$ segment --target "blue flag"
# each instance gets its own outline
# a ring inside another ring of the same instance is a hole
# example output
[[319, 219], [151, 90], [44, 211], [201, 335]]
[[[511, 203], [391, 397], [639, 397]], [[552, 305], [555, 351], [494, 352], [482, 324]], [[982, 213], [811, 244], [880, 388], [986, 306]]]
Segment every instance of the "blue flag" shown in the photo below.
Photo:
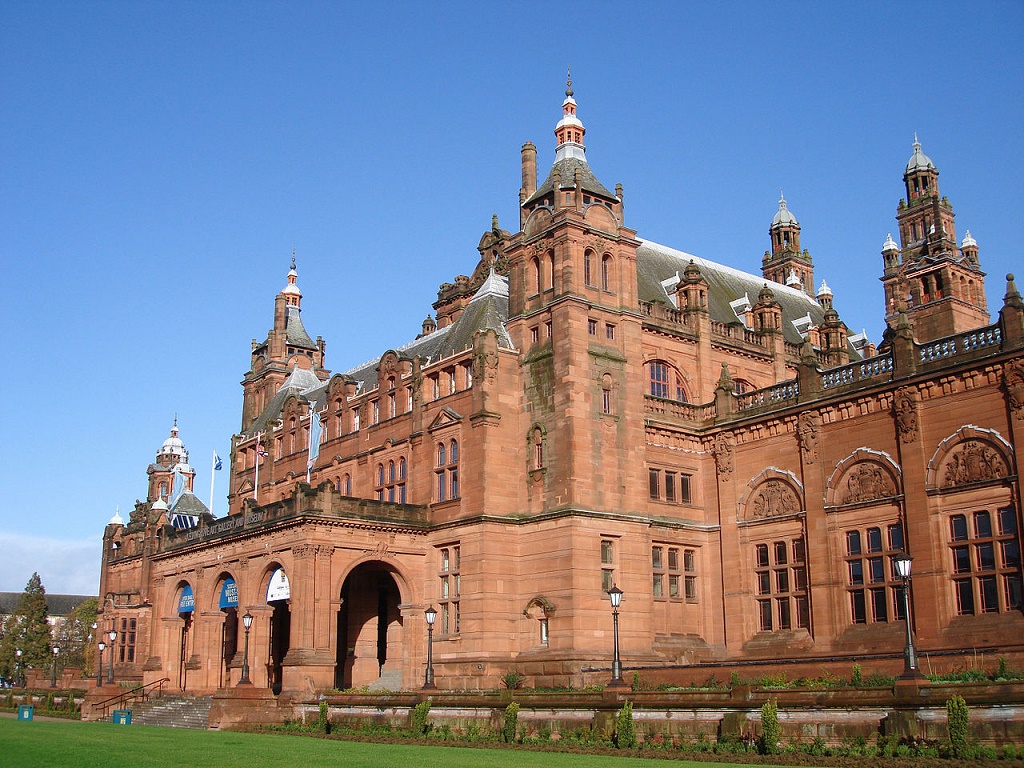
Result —
[[214, 462], [214, 470], [217, 471], [222, 469], [222, 460], [219, 456], [215, 450], [213, 454]]

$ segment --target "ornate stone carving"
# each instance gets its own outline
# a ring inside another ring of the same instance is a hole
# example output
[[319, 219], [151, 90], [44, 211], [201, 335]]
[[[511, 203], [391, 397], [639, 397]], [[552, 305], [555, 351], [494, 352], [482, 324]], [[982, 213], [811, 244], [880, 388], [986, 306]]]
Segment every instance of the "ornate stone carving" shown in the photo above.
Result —
[[970, 440], [963, 443], [959, 449], [952, 452], [946, 463], [940, 487], [946, 488], [969, 483], [1002, 478], [1009, 474], [1006, 462], [996, 449], [983, 441]]
[[712, 450], [713, 454], [715, 458], [719, 474], [724, 475], [731, 475], [734, 467], [733, 452], [733, 446], [729, 438], [724, 434], [719, 434], [716, 438]]
[[878, 464], [871, 462], [859, 462], [848, 472], [841, 485], [842, 494], [840, 498], [840, 504], [850, 504], [892, 497], [896, 495], [895, 485], [889, 473]]
[[918, 428], [917, 405], [914, 391], [909, 388], [903, 388], [897, 391], [894, 403], [894, 415], [898, 433], [901, 441], [905, 444], [916, 440], [918, 436]]
[[797, 495], [788, 484], [780, 480], [768, 480], [760, 486], [748, 505], [748, 516], [754, 519], [760, 519], [795, 513], [800, 510], [800, 505]]
[[804, 455], [804, 459], [808, 464], [812, 464], [816, 456], [816, 452], [818, 441], [818, 435], [820, 427], [820, 420], [817, 414], [809, 412], [799, 414], [797, 428], [797, 437]]
[[292, 550], [293, 557], [297, 560], [306, 559], [314, 557], [316, 548], [314, 545], [303, 544], [293, 547]]
[[1024, 364], [1016, 362], [1007, 365], [1004, 372], [1004, 384], [1007, 395], [1007, 400], [1014, 418], [1018, 420], [1024, 419]]
[[376, 543], [375, 547], [366, 549], [363, 550], [364, 554], [370, 557], [381, 559], [386, 559], [393, 556], [390, 550], [390, 546], [388, 542], [383, 540]]
[[335, 547], [331, 545], [315, 545], [315, 557], [319, 559], [330, 559], [335, 551]]

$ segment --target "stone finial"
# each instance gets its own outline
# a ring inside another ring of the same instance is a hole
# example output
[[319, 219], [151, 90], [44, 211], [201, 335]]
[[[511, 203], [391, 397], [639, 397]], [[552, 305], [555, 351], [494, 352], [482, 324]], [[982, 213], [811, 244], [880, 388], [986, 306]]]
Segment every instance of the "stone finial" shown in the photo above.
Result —
[[1024, 309], [1024, 301], [1015, 284], [1015, 277], [1013, 273], [1008, 273], [1006, 277], [1007, 284], [1006, 291], [1004, 298], [1004, 305], [1020, 309]]

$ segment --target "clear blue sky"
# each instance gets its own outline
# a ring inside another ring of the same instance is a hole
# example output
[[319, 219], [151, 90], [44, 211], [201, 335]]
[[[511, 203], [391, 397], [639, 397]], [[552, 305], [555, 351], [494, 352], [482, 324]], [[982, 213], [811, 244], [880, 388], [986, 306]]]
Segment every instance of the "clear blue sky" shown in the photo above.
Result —
[[[100, 534], [118, 505], [124, 515], [146, 491], [146, 469], [176, 416], [206, 501], [212, 450], [226, 455], [241, 414], [241, 378], [249, 366], [250, 339], [264, 339], [295, 247], [306, 329], [327, 339], [327, 367], [343, 371], [415, 336], [441, 283], [474, 269], [477, 242], [496, 212], [504, 228], [516, 230], [521, 144], [532, 139], [546, 174], [569, 63], [592, 169], [605, 185], [624, 184], [626, 223], [649, 239], [756, 273], [781, 188], [803, 228], [802, 237], [846, 324], [878, 341], [882, 334], [881, 245], [891, 230], [915, 130], [956, 212], [959, 237], [969, 228], [978, 242], [992, 312], [1000, 308], [1007, 271], [1023, 272], [1019, 239], [1023, 208], [1024, 3], [515, 2], [494, 10], [489, 3], [0, 2], [0, 253], [4, 279], [3, 326], [8, 346], [0, 438], [0, 590], [21, 590], [35, 569], [50, 592], [93, 592], [97, 589]], [[217, 509], [224, 512], [225, 473], [218, 474]]]

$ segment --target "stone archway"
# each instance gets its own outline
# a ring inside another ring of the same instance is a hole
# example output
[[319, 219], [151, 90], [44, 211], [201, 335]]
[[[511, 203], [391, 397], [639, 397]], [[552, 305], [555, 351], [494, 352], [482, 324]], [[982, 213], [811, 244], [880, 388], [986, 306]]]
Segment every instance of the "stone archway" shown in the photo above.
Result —
[[402, 672], [403, 662], [403, 621], [400, 609], [401, 599], [400, 588], [388, 566], [378, 560], [359, 564], [346, 578], [341, 589], [341, 604], [337, 616], [337, 651], [335, 675], [335, 686], [340, 689], [364, 687], [398, 690], [403, 688]]

